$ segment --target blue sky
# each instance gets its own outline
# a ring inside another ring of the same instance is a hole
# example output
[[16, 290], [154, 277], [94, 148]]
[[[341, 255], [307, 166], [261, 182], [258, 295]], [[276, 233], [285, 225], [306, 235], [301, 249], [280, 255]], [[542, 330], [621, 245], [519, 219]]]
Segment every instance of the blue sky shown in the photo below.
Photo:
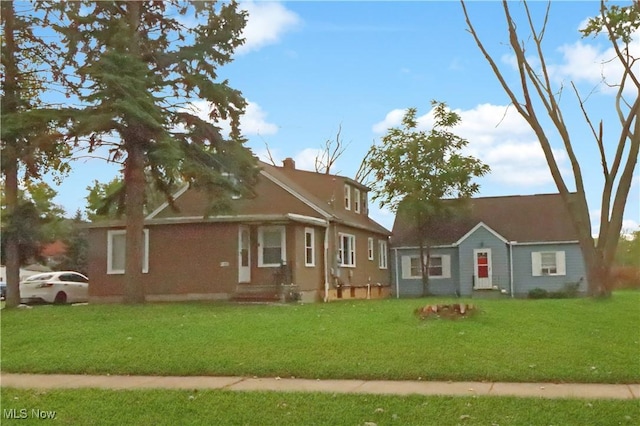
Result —
[[[524, 121], [508, 106], [509, 101], [467, 30], [460, 4], [456, 1], [424, 2], [295, 2], [241, 2], [249, 14], [245, 45], [236, 53], [234, 62], [220, 69], [220, 77], [229, 79], [231, 86], [242, 91], [249, 104], [241, 125], [250, 148], [264, 160], [267, 143], [275, 160], [294, 157], [298, 168], [313, 169], [315, 156], [326, 140], [335, 138], [338, 127], [342, 126], [342, 139], [348, 146], [332, 172], [353, 177], [370, 145], [380, 140], [388, 127], [398, 125], [404, 108], [416, 107], [423, 127], [430, 128], [430, 100], [444, 101], [462, 116], [462, 124], [453, 130], [470, 141], [468, 151], [491, 166], [493, 173], [480, 180], [480, 196], [527, 194], [557, 192], [536, 139]], [[602, 175], [597, 147], [577, 106], [570, 82], [574, 81], [584, 96], [590, 94], [587, 105], [595, 121], [603, 119], [606, 133], [615, 134], [618, 126], [614, 111], [614, 91], [599, 83], [603, 74], [613, 81], [618, 70], [605, 62], [614, 57], [605, 38], [582, 39], [578, 31], [587, 18], [597, 14], [599, 2], [553, 2], [543, 46], [554, 82], [565, 87], [561, 105], [583, 170], [595, 233], [597, 228], [602, 183]], [[517, 77], [507, 46], [506, 26], [500, 2], [469, 2], [468, 11], [481, 38], [511, 82]], [[71, 214], [85, 205], [86, 188], [94, 179], [105, 183], [117, 175], [119, 167], [96, 159], [82, 159], [73, 163], [73, 171], [58, 188], [58, 202]], [[640, 177], [637, 169], [627, 205], [623, 227], [627, 230], [638, 229], [640, 222]], [[371, 212], [372, 217], [388, 228], [392, 226], [394, 214], [376, 207]], [[560, 145], [555, 145], [555, 152], [562, 170], [570, 171], [567, 154]], [[541, 16], [546, 3], [534, 2], [529, 5], [537, 16]], [[522, 12], [521, 2], [512, 2], [513, 14]], [[635, 41], [632, 48], [640, 54], [640, 43]]]

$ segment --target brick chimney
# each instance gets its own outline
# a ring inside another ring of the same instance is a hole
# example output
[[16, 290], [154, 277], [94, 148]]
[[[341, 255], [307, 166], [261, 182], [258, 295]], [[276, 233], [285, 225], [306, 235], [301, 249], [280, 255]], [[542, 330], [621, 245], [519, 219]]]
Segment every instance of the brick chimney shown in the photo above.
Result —
[[283, 168], [289, 170], [295, 170], [295, 162], [291, 157], [287, 157], [282, 161], [283, 163]]

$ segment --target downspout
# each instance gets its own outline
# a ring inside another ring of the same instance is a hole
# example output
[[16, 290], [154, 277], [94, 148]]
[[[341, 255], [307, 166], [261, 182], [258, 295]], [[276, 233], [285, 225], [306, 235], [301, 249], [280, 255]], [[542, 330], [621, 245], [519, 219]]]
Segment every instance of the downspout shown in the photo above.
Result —
[[398, 249], [394, 248], [395, 272], [396, 292], [396, 298], [399, 299], [399, 279], [398, 260]]
[[328, 222], [327, 223], [324, 235], [324, 303], [328, 302], [329, 282], [329, 269], [328, 271], [329, 265], [329, 232], [330, 226]]
[[515, 241], [511, 241], [509, 242], [510, 252], [510, 290], [511, 298], [514, 298], [514, 269], [513, 262], [514, 264], [513, 255], [513, 244], [517, 243]]

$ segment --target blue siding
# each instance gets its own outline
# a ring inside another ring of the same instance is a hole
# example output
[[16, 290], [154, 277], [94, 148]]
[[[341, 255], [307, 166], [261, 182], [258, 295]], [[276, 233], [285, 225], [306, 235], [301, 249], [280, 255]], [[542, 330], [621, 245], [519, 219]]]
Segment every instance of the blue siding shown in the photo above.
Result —
[[[394, 257], [392, 264], [392, 276], [395, 284], [396, 277], [398, 281], [399, 297], [422, 297], [423, 293], [422, 278], [403, 278], [402, 269], [402, 256], [414, 256], [419, 258], [419, 248], [414, 249], [405, 249], [391, 250]], [[458, 290], [458, 284], [459, 280], [458, 271], [458, 262], [457, 249], [453, 247], [449, 248], [431, 248], [431, 255], [446, 255], [450, 256], [450, 278], [437, 278], [431, 277], [429, 280], [429, 292], [434, 295], [453, 296]], [[396, 288], [394, 284], [393, 289], [394, 297], [397, 297]], [[398, 269], [396, 274], [396, 265]]]
[[[550, 291], [556, 291], [563, 290], [566, 284], [579, 282], [582, 278], [579, 288], [580, 292], [587, 292], [586, 270], [581, 251], [578, 244], [550, 244], [513, 246], [514, 268], [514, 295], [521, 297], [526, 297], [529, 291], [535, 288], [540, 288]], [[566, 275], [560, 276], [533, 276], [532, 257], [532, 252], [552, 252], [554, 251], [564, 251], [565, 255], [565, 259]]]
[[464, 296], [472, 296], [474, 280], [474, 249], [491, 249], [491, 257], [492, 267], [491, 271], [492, 285], [497, 286], [502, 289], [509, 289], [510, 281], [509, 258], [508, 245], [493, 234], [484, 227], [480, 227], [459, 244], [459, 256], [460, 258], [459, 271], [461, 294]]
[[[586, 271], [581, 251], [577, 243], [514, 245], [510, 246], [484, 227], [479, 227], [456, 247], [438, 248], [431, 248], [432, 255], [449, 255], [451, 278], [430, 278], [429, 283], [430, 294], [446, 296], [456, 295], [473, 296], [474, 274], [474, 249], [491, 249], [491, 277], [493, 286], [510, 293], [512, 289], [510, 256], [513, 252], [513, 292], [516, 297], [526, 297], [531, 289], [540, 288], [550, 291], [559, 291], [565, 289], [566, 284], [580, 283], [578, 291], [585, 294], [587, 290]], [[410, 249], [392, 249], [393, 256], [391, 265], [394, 284], [393, 289], [394, 297], [398, 288], [399, 297], [423, 297], [422, 282], [420, 278], [402, 278], [402, 256], [419, 256], [419, 248]], [[565, 274], [534, 276], [533, 271], [532, 256], [533, 252], [564, 252], [565, 264]]]

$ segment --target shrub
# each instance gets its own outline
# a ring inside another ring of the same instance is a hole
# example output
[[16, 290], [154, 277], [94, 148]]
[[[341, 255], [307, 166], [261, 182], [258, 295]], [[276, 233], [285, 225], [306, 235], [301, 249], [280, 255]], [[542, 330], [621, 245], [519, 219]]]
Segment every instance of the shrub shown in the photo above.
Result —
[[535, 288], [531, 290], [530, 290], [528, 294], [528, 298], [533, 299], [543, 299], [548, 297], [548, 293], [547, 290], [539, 288]]

